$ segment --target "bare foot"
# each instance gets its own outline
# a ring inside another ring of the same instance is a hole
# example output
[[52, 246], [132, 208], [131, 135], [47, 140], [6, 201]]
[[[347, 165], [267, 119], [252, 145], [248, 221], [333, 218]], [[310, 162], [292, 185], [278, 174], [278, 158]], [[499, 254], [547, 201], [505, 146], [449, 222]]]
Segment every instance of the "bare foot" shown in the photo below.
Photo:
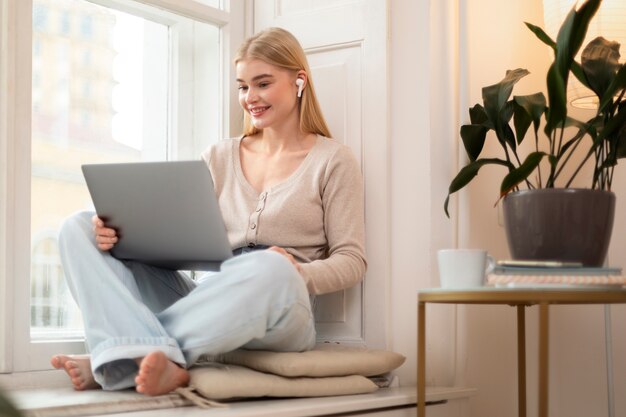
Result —
[[76, 390], [84, 390], [100, 388], [100, 386], [94, 379], [91, 367], [89, 355], [54, 355], [50, 361], [53, 367], [57, 369], [63, 369], [68, 375], [73, 385]]
[[149, 354], [141, 360], [139, 372], [135, 380], [137, 392], [152, 396], [167, 394], [179, 387], [186, 386], [189, 382], [189, 374], [187, 371], [168, 359], [163, 352], [157, 351]]

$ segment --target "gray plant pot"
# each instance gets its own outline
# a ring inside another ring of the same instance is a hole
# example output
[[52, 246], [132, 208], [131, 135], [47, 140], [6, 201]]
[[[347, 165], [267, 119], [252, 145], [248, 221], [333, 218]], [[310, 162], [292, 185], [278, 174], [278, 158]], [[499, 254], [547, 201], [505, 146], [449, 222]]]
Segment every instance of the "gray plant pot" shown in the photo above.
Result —
[[606, 257], [612, 232], [615, 209], [615, 194], [609, 191], [582, 189], [540, 189], [536, 190], [524, 190], [507, 194], [503, 203], [505, 229], [512, 259], [527, 260], [553, 260], [571, 262], [580, 262], [586, 266], [602, 266]]

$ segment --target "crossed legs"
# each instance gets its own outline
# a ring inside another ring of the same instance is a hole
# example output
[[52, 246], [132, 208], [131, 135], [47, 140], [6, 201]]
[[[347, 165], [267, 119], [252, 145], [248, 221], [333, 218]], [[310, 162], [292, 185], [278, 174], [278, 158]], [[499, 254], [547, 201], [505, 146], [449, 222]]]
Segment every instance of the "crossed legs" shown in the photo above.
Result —
[[94, 242], [89, 213], [81, 213], [65, 221], [59, 240], [62, 260], [69, 287], [83, 314], [86, 338], [90, 356], [57, 355], [50, 359], [52, 366], [65, 371], [77, 390], [101, 387], [107, 391], [135, 387], [137, 391], [149, 395], [163, 394], [188, 383], [189, 375], [185, 368], [193, 364], [201, 354], [218, 354], [241, 348], [287, 351], [300, 351], [312, 348], [315, 341], [315, 330], [307, 291], [301, 276], [285, 257], [275, 252], [263, 251], [238, 256], [224, 263], [221, 271], [197, 283], [178, 273], [131, 262], [122, 262], [98, 250]]

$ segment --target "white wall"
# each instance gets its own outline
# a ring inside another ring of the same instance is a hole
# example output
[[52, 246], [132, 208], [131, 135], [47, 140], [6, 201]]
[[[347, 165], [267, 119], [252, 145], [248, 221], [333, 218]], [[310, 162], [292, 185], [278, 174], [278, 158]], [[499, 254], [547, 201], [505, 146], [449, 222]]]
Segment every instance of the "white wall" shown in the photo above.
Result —
[[[493, 169], [485, 168], [469, 188], [453, 200], [450, 221], [444, 217], [442, 206], [449, 181], [464, 162], [458, 151], [458, 127], [468, 120], [467, 109], [481, 99], [481, 87], [500, 81], [507, 69], [526, 68], [532, 73], [516, 85], [515, 94], [527, 94], [545, 90], [545, 74], [551, 59], [549, 52], [524, 25], [524, 21], [543, 26], [542, 0], [437, 0], [433, 1], [391, 1], [390, 57], [392, 192], [392, 348], [408, 356], [407, 364], [398, 372], [403, 384], [415, 383], [416, 289], [439, 285], [434, 255], [439, 248], [459, 246], [487, 248], [497, 259], [509, 257], [499, 209], [493, 209], [502, 176]], [[499, 306], [428, 306], [427, 380], [429, 384], [461, 384], [478, 388], [480, 393], [470, 400], [472, 416], [513, 416], [517, 414], [516, 317], [514, 308]], [[607, 415], [603, 312], [600, 306], [559, 306], [551, 308], [550, 415], [566, 417]], [[626, 416], [626, 398], [620, 394], [626, 390], [626, 359], [622, 353], [626, 347], [626, 307], [613, 306], [613, 321], [616, 416]], [[529, 308], [527, 312], [527, 356], [528, 415], [535, 415], [537, 407], [537, 308]], [[624, 206], [619, 195], [626, 195], [626, 172], [618, 167], [614, 189], [618, 197], [616, 220], [609, 258], [611, 264], [626, 267], [621, 261], [626, 245]], [[485, 152], [495, 152], [497, 147], [488, 147]]]
[[[431, 89], [430, 49], [430, 4], [426, 1], [390, 1], [390, 83], [391, 159], [392, 209], [391, 310], [390, 314], [392, 338], [391, 348], [407, 356], [407, 363], [398, 371], [402, 384], [416, 384], [416, 363], [417, 289], [437, 286], [437, 279], [433, 272], [433, 246], [435, 241], [447, 240], [451, 229], [450, 222], [439, 219], [435, 222], [441, 225], [441, 230], [434, 226], [431, 213], [433, 205], [437, 206], [438, 215], [443, 201], [441, 179], [434, 178], [433, 171], [447, 179], [451, 170], [441, 166], [433, 166], [431, 154], [437, 152], [441, 145], [449, 147], [452, 141], [436, 143], [431, 138], [431, 95], [437, 92]], [[429, 369], [427, 377], [431, 384], [452, 384], [454, 376], [453, 370], [448, 364], [454, 357], [454, 326], [437, 326], [438, 321], [450, 321], [450, 313], [445, 312], [429, 316], [428, 353]], [[438, 346], [436, 351], [431, 351], [430, 346]], [[432, 184], [435, 179], [439, 184]], [[442, 168], [445, 175], [440, 174]]]
[[390, 72], [391, 170], [392, 198], [391, 211], [392, 231], [391, 296], [393, 300], [390, 313], [392, 342], [390, 348], [407, 356], [407, 361], [398, 373], [403, 384], [414, 384], [416, 380], [416, 311], [415, 296], [419, 278], [430, 275], [428, 253], [429, 233], [424, 233], [420, 239], [412, 239], [411, 234], [423, 229], [422, 218], [418, 213], [426, 211], [419, 194], [429, 197], [429, 163], [428, 152], [418, 152], [420, 141], [428, 150], [428, 118], [422, 114], [427, 111], [422, 100], [412, 100], [428, 91], [427, 72], [420, 65], [417, 50], [427, 50], [428, 34], [428, 14], [423, 12], [424, 6], [414, 2], [392, 2], [390, 9], [391, 19]]
[[[466, 109], [481, 101], [481, 87], [497, 82], [504, 77], [506, 69], [527, 68], [532, 73], [516, 84], [515, 94], [527, 94], [544, 90], [544, 75], [548, 65], [549, 51], [539, 43], [522, 22], [526, 21], [542, 26], [542, 0], [520, 0], [505, 2], [493, 0], [473, 0], [467, 10], [467, 83], [468, 95]], [[465, 384], [479, 388], [479, 394], [471, 400], [472, 416], [496, 415], [501, 416], [513, 416], [517, 414], [516, 309], [500, 306], [462, 306], [458, 308], [459, 320], [459, 358], [461, 379]], [[493, 207], [497, 198], [503, 170], [498, 167], [485, 167], [464, 195], [466, 199], [459, 204], [459, 212], [463, 213], [459, 228], [459, 246], [464, 247], [476, 247], [485, 248], [498, 259], [508, 257], [507, 243], [501, 223], [501, 211]], [[527, 365], [528, 409], [532, 416], [536, 411], [537, 362], [536, 357], [536, 312], [531, 309], [527, 311], [528, 356]], [[494, 136], [490, 136], [485, 152], [497, 152], [499, 147]], [[462, 122], [467, 122], [468, 116], [464, 113]]]

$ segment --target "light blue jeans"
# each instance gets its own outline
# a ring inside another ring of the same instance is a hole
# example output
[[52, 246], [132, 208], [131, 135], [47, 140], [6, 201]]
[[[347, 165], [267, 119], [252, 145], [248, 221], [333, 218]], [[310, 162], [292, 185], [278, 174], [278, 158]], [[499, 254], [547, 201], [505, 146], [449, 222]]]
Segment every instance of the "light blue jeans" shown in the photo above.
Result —
[[150, 266], [137, 262], [119, 260], [97, 248], [91, 220], [94, 212], [80, 212], [68, 218], [61, 227], [59, 241], [62, 262], [70, 290], [81, 310], [84, 323], [87, 347], [91, 355], [91, 364], [95, 379], [104, 389], [113, 390], [133, 387], [138, 367], [134, 359], [155, 351], [163, 351], [170, 360], [186, 367], [190, 366], [203, 354], [214, 355], [239, 348], [280, 351], [304, 351], [312, 348], [315, 343], [314, 321], [307, 289], [297, 270], [283, 255], [265, 250], [239, 255], [223, 263], [220, 272], [208, 274], [196, 282], [182, 273]]

